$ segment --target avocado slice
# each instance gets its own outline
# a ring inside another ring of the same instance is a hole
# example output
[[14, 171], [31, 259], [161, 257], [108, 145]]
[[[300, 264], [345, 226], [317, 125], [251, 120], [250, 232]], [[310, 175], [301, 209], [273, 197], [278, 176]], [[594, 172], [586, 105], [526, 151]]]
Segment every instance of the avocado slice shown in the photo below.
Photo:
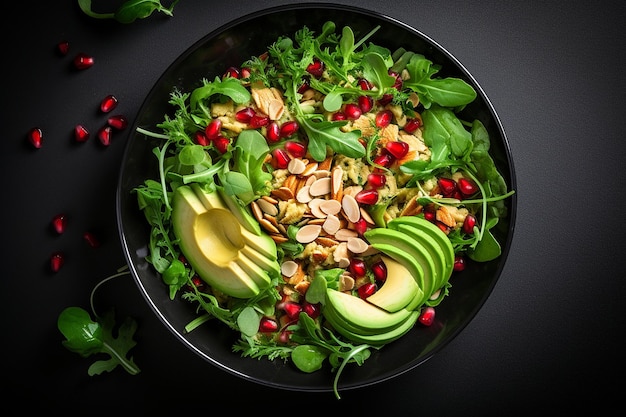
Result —
[[337, 326], [333, 325], [333, 328], [340, 334], [355, 343], [364, 343], [376, 346], [381, 346], [387, 344], [400, 338], [413, 328], [418, 319], [420, 314], [419, 310], [411, 312], [410, 316], [403, 322], [392, 330], [375, 334], [363, 334], [351, 331], [341, 326], [342, 325]]
[[422, 300], [423, 296], [422, 289], [418, 286], [416, 281], [410, 271], [401, 263], [387, 256], [381, 256], [381, 259], [385, 265], [387, 270], [387, 277], [383, 285], [372, 295], [365, 299], [366, 301], [392, 313], [407, 307], [412, 301], [418, 297]]
[[270, 280], [266, 272], [259, 267], [253, 268], [250, 264], [249, 257], [242, 255], [242, 251], [248, 246], [241, 231], [249, 232], [238, 222], [236, 217], [228, 210], [224, 208], [217, 208], [207, 209], [191, 186], [179, 186], [174, 193], [172, 204], [172, 227], [182, 252], [189, 263], [203, 280], [213, 287], [226, 294], [238, 298], [251, 298], [270, 285]]
[[446, 257], [437, 241], [425, 231], [421, 229], [408, 226], [404, 224], [400, 224], [396, 226], [398, 231], [403, 234], [420, 243], [425, 248], [432, 258], [437, 273], [438, 281], [434, 283], [434, 290], [440, 288], [450, 275], [452, 269], [448, 269]]

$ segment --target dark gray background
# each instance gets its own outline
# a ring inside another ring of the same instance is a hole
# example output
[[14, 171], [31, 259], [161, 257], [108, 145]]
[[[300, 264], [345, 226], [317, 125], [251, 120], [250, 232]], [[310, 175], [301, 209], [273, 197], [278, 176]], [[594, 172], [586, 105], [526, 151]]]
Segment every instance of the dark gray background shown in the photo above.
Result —
[[[513, 245], [502, 276], [483, 308], [465, 330], [441, 352], [414, 370], [376, 386], [343, 392], [339, 403], [331, 393], [295, 393], [266, 388], [231, 376], [204, 362], [180, 344], [153, 315], [130, 278], [118, 280], [103, 289], [104, 302], [114, 305], [118, 314], [135, 316], [140, 323], [134, 355], [143, 372], [133, 377], [120, 370], [92, 378], [85, 373], [90, 361], [63, 349], [55, 320], [64, 306], [77, 305], [89, 309], [89, 293], [95, 284], [125, 264], [116, 226], [115, 194], [125, 135], [115, 135], [110, 147], [102, 149], [94, 138], [79, 147], [72, 143], [72, 129], [77, 122], [87, 125], [93, 133], [105, 122], [97, 107], [106, 94], [115, 94], [121, 103], [116, 111], [133, 119], [149, 89], [172, 61], [197, 40], [226, 22], [259, 9], [289, 2], [240, 0], [225, 2], [180, 0], [171, 19], [156, 15], [126, 26], [84, 17], [73, 0], [29, 2], [7, 7], [3, 27], [2, 161], [0, 167], [5, 184], [2, 208], [4, 264], [0, 300], [4, 353], [1, 367], [3, 404], [22, 410], [67, 411], [69, 415], [108, 415], [118, 412], [159, 415], [197, 411], [209, 414], [226, 407], [233, 413], [329, 413], [336, 407], [351, 414], [496, 416], [591, 410], [601, 405], [617, 413], [622, 382], [625, 280], [623, 255], [624, 217], [624, 121], [625, 3], [621, 1], [587, 2], [540, 1], [520, 2], [482, 1], [342, 1], [388, 15], [427, 33], [460, 60], [479, 82], [498, 112], [507, 133], [517, 173], [518, 211]], [[96, 57], [95, 67], [80, 73], [69, 71], [71, 57], [81, 50]], [[58, 275], [45, 272], [49, 253], [59, 249], [67, 252], [67, 263]], [[50, 218], [62, 211], [71, 219], [66, 234], [57, 237], [49, 230]], [[44, 129], [44, 148], [34, 151], [25, 143], [25, 134], [33, 125]], [[86, 229], [100, 234], [103, 246], [93, 250], [80, 237]], [[70, 42], [71, 52], [64, 58], [55, 54], [55, 44], [64, 38]]]

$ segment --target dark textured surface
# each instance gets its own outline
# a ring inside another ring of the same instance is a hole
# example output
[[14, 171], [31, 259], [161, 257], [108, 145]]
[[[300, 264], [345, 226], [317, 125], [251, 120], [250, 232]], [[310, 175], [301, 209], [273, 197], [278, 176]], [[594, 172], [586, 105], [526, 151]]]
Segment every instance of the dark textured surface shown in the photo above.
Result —
[[[325, 413], [337, 406], [349, 413], [431, 415], [508, 415], [591, 410], [599, 404], [618, 410], [623, 331], [625, 327], [623, 255], [623, 162], [622, 102], [626, 87], [622, 73], [626, 44], [622, 26], [626, 11], [621, 2], [604, 2], [596, 8], [553, 1], [532, 3], [403, 1], [386, 4], [366, 0], [355, 4], [391, 16], [426, 33], [459, 59], [482, 86], [495, 107], [507, 133], [517, 173], [518, 211], [513, 245], [501, 277], [487, 302], [466, 328], [445, 349], [414, 370], [375, 386], [343, 392], [340, 402], [330, 393], [299, 393], [264, 387], [238, 378], [209, 365], [183, 346], [155, 317], [131, 279], [118, 279], [102, 287], [96, 300], [100, 308], [115, 307], [118, 316], [134, 316], [140, 324], [133, 356], [143, 372], [133, 377], [119, 370], [92, 378], [85, 372], [90, 362], [63, 348], [55, 320], [64, 306], [77, 305], [88, 309], [91, 288], [125, 263], [117, 229], [114, 197], [127, 134], [114, 135], [111, 147], [101, 148], [94, 137], [80, 146], [72, 142], [72, 129], [77, 122], [86, 125], [93, 134], [106, 120], [97, 110], [101, 98], [112, 93], [121, 101], [116, 111], [133, 120], [153, 84], [178, 56], [206, 34], [233, 19], [263, 8], [287, 3], [278, 1], [213, 3], [199, 0], [180, 0], [171, 19], [158, 15], [126, 26], [83, 16], [73, 0], [10, 7], [5, 16], [18, 26], [14, 31], [3, 26], [4, 51], [2, 176], [7, 181], [3, 201], [5, 267], [0, 295], [4, 347], [2, 399], [20, 409], [101, 415], [123, 412], [141, 415], [166, 415], [191, 411], [210, 413], [232, 406], [232, 412]], [[71, 58], [81, 50], [95, 57], [96, 65], [83, 72], [70, 71]], [[64, 249], [68, 262], [57, 275], [46, 272], [49, 253]], [[50, 229], [50, 219], [60, 211], [69, 214], [67, 233], [57, 237]], [[32, 126], [44, 129], [43, 149], [31, 150], [24, 137]], [[90, 249], [81, 237], [89, 229], [101, 235], [102, 247]], [[55, 44], [64, 38], [70, 42], [70, 53], [64, 58], [55, 53]]]

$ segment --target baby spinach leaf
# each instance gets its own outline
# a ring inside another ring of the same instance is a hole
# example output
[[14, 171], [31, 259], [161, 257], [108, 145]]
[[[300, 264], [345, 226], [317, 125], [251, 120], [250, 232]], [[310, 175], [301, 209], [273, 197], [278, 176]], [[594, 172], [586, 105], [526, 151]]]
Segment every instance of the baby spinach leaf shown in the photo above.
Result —
[[294, 348], [291, 354], [291, 358], [296, 367], [300, 370], [306, 373], [311, 373], [321, 369], [325, 360], [329, 355], [328, 351], [317, 346], [302, 344], [304, 345], [299, 345]]
[[252, 337], [258, 332], [260, 321], [260, 316], [253, 307], [248, 306], [243, 309], [237, 317], [237, 324], [240, 330], [244, 335]]
[[363, 76], [379, 89], [381, 92], [388, 88], [394, 87], [395, 78], [388, 73], [388, 67], [383, 57], [379, 53], [369, 52], [363, 58]]

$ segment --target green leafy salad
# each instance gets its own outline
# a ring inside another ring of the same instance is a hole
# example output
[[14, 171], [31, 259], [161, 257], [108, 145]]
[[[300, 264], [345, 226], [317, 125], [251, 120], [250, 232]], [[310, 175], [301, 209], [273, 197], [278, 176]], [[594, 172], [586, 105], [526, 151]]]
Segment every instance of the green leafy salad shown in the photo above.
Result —
[[133, 190], [151, 228], [148, 261], [161, 276], [171, 299], [184, 299], [196, 308], [199, 316], [185, 327], [185, 332], [202, 331], [202, 323], [217, 319], [241, 336], [231, 349], [244, 357], [285, 361], [308, 374], [328, 365], [336, 374], [333, 388], [346, 364], [362, 365], [373, 352], [398, 339], [417, 326], [432, 325], [437, 307], [452, 290], [451, 277], [471, 262], [486, 262], [501, 256], [501, 246], [490, 230], [507, 214], [506, 199], [512, 195], [489, 153], [489, 133], [479, 120], [461, 120], [456, 114], [478, 96], [472, 86], [460, 78], [438, 76], [440, 67], [421, 54], [402, 49], [392, 51], [371, 42], [379, 27], [358, 35], [349, 27], [338, 28], [329, 20], [318, 33], [305, 26], [290, 36], [281, 36], [261, 55], [251, 57], [239, 66], [224, 68], [224, 75], [202, 80], [193, 91], [173, 91], [169, 97], [173, 110], [156, 128], [138, 128], [138, 132], [159, 143], [153, 150], [159, 166], [159, 178], [150, 178]]

